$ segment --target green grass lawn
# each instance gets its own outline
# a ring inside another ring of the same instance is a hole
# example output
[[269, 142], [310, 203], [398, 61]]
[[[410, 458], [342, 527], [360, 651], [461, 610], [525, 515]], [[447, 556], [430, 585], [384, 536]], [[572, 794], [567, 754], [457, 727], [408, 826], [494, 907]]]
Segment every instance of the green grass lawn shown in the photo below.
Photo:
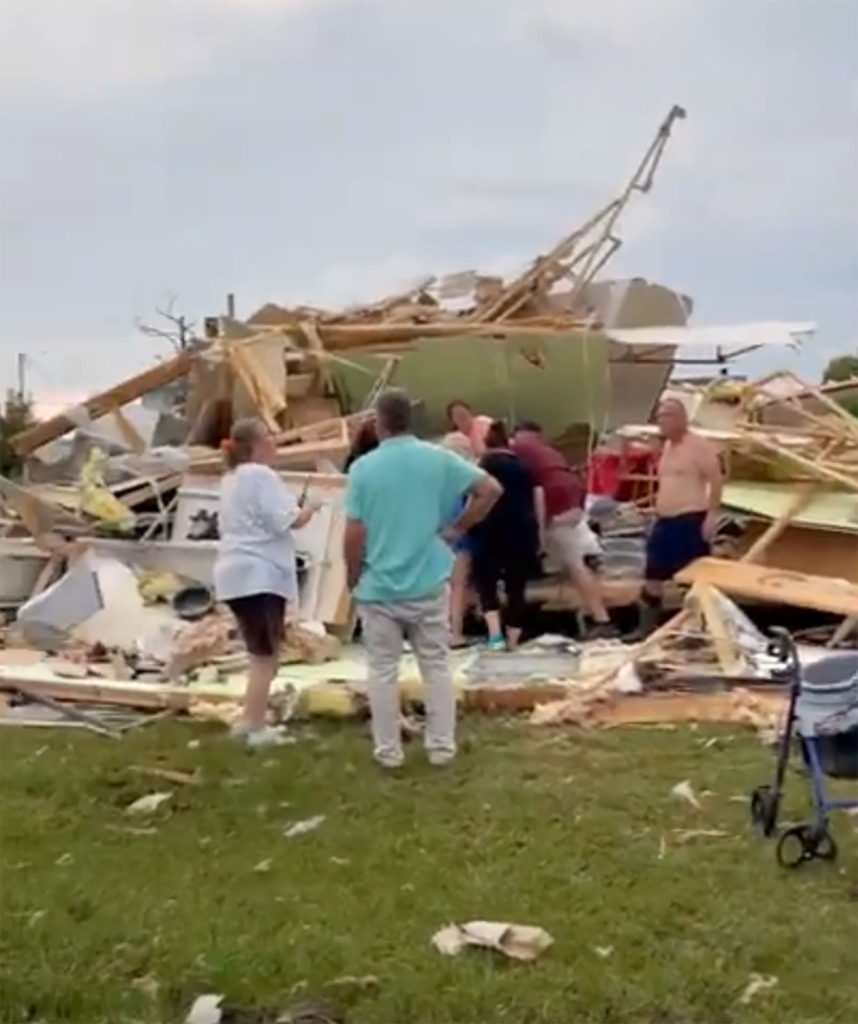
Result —
[[[76, 731], [5, 729], [0, 740], [2, 853], [2, 1018], [5, 1022], [181, 1022], [197, 994], [223, 992], [229, 1005], [252, 1010], [319, 996], [346, 1003], [353, 1024], [636, 1022], [647, 1024], [858, 1021], [858, 905], [848, 897], [856, 876], [855, 819], [839, 816], [840, 861], [785, 872], [775, 864], [773, 845], [749, 836], [744, 795], [772, 773], [772, 752], [729, 730], [627, 730], [587, 734], [533, 729], [522, 724], [468, 719], [462, 726], [462, 758], [445, 772], [428, 768], [416, 747], [404, 777], [384, 777], [370, 763], [366, 733], [358, 726], [305, 727], [296, 746], [255, 756], [233, 746], [222, 731], [189, 723], [147, 728], [116, 742]], [[446, 923], [478, 918], [541, 925], [553, 935], [556, 944], [533, 964], [510, 963], [477, 948], [446, 959], [429, 946], [432, 933]], [[132, 763], [201, 772], [203, 785], [179, 787], [129, 773]], [[165, 788], [175, 796], [148, 819], [130, 818], [124, 810], [136, 797]], [[778, 976], [778, 984], [743, 1005], [740, 998], [752, 973]], [[701, 812], [669, 795], [672, 786], [686, 778], [703, 794]], [[337, 978], [369, 975], [378, 978], [377, 988], [357, 993], [336, 987]], [[319, 829], [292, 839], [283, 836], [290, 823], [325, 814]], [[807, 807], [807, 785], [796, 775], [790, 778], [791, 809]], [[724, 830], [729, 835], [678, 841], [678, 829]]]

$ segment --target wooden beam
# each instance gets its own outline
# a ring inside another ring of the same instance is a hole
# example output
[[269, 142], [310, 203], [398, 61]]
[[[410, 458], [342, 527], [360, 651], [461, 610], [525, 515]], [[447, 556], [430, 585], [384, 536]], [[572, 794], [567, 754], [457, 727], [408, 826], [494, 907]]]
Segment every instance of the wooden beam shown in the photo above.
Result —
[[818, 487], [813, 484], [806, 484], [797, 489], [795, 494], [790, 502], [783, 511], [769, 526], [743, 556], [741, 561], [751, 563], [758, 561], [765, 552], [790, 526], [795, 516], [803, 511], [818, 492]]
[[738, 674], [743, 665], [743, 659], [737, 651], [719, 607], [716, 595], [711, 586], [703, 583], [693, 585], [690, 597], [696, 600], [704, 621], [706, 631], [712, 639], [719, 665], [725, 676], [733, 676]]
[[112, 410], [112, 415], [119, 431], [123, 439], [134, 454], [142, 454], [146, 449], [146, 444], [143, 438], [121, 408], [118, 407]]
[[700, 558], [679, 572], [675, 577], [678, 582], [685, 584], [705, 583], [723, 592], [775, 604], [782, 604], [813, 609], [838, 615], [849, 616], [858, 615], [858, 586], [826, 578], [721, 559]]
[[[196, 358], [192, 352], [185, 351], [121, 382], [111, 388], [92, 396], [81, 405], [91, 420], [97, 419], [139, 398], [143, 395], [178, 380], [189, 372]], [[11, 441], [12, 448], [20, 456], [24, 456], [76, 428], [75, 421], [63, 412], [17, 434]]]

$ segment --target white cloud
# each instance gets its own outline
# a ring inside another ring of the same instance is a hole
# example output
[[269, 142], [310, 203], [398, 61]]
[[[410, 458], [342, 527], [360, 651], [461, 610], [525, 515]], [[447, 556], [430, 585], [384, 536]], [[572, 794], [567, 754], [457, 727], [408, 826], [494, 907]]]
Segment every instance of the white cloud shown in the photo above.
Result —
[[228, 52], [237, 37], [264, 30], [271, 20], [291, 16], [322, 0], [142, 0], [129, 3], [122, 0], [4, 0], [0, 9], [0, 80], [4, 102], [13, 102], [22, 97], [61, 93], [66, 100], [96, 96], [107, 90], [190, 77]]
[[[817, 318], [838, 338], [854, 337], [858, 155], [856, 124], [858, 7], [842, 0], [423, 0], [331, 0], [3, 0], [0, 9], [0, 101], [3, 105], [2, 276], [3, 349], [45, 349], [73, 375], [115, 374], [146, 355], [129, 324], [169, 287], [179, 292], [190, 316], [203, 316], [234, 290], [244, 311], [265, 301], [342, 303], [375, 298], [424, 274], [464, 268], [516, 270], [620, 191], [673, 102], [686, 106], [689, 118], [676, 124], [651, 194], [635, 196], [618, 229], [626, 244], [610, 271], [656, 279], [694, 294], [701, 320]], [[72, 354], [83, 337], [88, 355], [107, 353], [97, 368]]]
[[664, 32], [674, 30], [690, 18], [694, 0], [527, 0], [521, 3], [507, 4], [510, 31], [556, 48], [606, 46], [637, 49], [648, 42], [664, 40]]

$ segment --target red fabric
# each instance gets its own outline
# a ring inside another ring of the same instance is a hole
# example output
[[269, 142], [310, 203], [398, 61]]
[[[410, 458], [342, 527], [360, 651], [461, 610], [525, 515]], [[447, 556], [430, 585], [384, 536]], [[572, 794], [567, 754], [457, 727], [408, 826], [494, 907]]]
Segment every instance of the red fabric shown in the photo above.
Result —
[[586, 487], [581, 475], [570, 467], [560, 452], [536, 436], [520, 434], [515, 440], [513, 447], [532, 475], [535, 486], [542, 488], [544, 493], [546, 517], [547, 521], [566, 512], [585, 507]]
[[592, 454], [588, 467], [588, 489], [590, 493], [609, 496], [619, 501], [632, 501], [645, 495], [648, 489], [647, 484], [642, 480], [633, 480], [628, 477], [655, 477], [659, 454], [657, 450], [644, 445], [629, 445], [618, 451], [614, 450], [598, 449]]

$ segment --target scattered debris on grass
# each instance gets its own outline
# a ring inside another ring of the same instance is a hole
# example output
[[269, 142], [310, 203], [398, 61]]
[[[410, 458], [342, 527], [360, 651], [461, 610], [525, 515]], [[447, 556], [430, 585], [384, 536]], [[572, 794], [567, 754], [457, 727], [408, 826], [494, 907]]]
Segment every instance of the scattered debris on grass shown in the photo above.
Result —
[[132, 765], [127, 769], [136, 774], [161, 779], [181, 785], [199, 785], [202, 780], [198, 771], [192, 773], [170, 769], [136, 765]]
[[104, 827], [109, 831], [116, 833], [139, 836], [150, 836], [158, 834], [158, 829], [154, 827], [117, 826], [112, 824], [108, 824]]
[[593, 948], [596, 955], [603, 959], [606, 959], [612, 955], [614, 950], [614, 946], [597, 946]]
[[723, 830], [711, 829], [696, 829], [682, 830], [674, 829], [673, 832], [676, 842], [680, 844], [684, 844], [696, 838], [721, 838], [728, 837], [729, 833]]
[[126, 813], [132, 815], [144, 815], [154, 813], [162, 804], [171, 799], [173, 792], [155, 792], [139, 798], [129, 805], [126, 809]]
[[778, 977], [773, 975], [762, 975], [753, 971], [749, 977], [749, 981], [739, 999], [740, 1004], [744, 1005], [748, 1005], [754, 997], [763, 992], [774, 988], [778, 983]]
[[689, 780], [684, 780], [673, 787], [670, 794], [676, 798], [684, 800], [696, 809], [701, 810], [702, 806], [696, 794], [695, 793]]
[[377, 991], [381, 986], [379, 978], [375, 975], [355, 976], [348, 975], [334, 979], [326, 984], [325, 988], [357, 993], [368, 993]]
[[224, 997], [220, 995], [206, 994], [196, 998], [186, 1019], [185, 1024], [221, 1024], [222, 1018], [221, 1004]]
[[486, 921], [473, 921], [461, 925], [453, 924], [444, 927], [434, 934], [431, 941], [436, 950], [445, 956], [456, 956], [468, 945], [495, 950], [512, 959], [523, 961], [533, 961], [553, 944], [553, 938], [541, 927]]
[[295, 822], [284, 831], [283, 835], [287, 838], [292, 838], [306, 834], [316, 829], [324, 823], [325, 815], [318, 815], [313, 817]]
[[151, 975], [145, 975], [141, 977], [135, 978], [131, 981], [131, 987], [140, 992], [147, 997], [153, 1000], [158, 998], [160, 991], [160, 985], [156, 978]]
[[254, 866], [253, 871], [255, 873], [266, 873], [270, 871], [272, 867], [273, 861], [270, 857], [261, 861]]
[[293, 1004], [281, 1010], [240, 1009], [223, 1005], [224, 996], [210, 994], [197, 997], [186, 1019], [184, 1024], [345, 1024], [345, 1016], [340, 1008], [321, 1000], [307, 1000]]

